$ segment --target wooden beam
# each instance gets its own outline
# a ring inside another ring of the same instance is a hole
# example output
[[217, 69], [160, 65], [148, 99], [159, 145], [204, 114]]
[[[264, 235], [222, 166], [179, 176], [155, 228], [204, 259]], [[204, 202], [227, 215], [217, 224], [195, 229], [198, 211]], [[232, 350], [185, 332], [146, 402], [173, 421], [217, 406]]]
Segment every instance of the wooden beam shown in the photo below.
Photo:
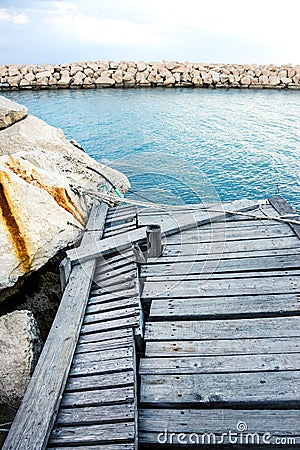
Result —
[[[44, 450], [46, 446], [57, 415], [79, 336], [94, 274], [97, 260], [91, 260], [73, 268], [71, 272], [58, 310], [42, 352], [21, 404], [4, 445], [3, 450]], [[98, 202], [93, 205], [87, 226], [93, 229], [85, 233], [82, 239], [83, 244], [101, 238], [108, 206], [103, 203], [99, 206]], [[96, 225], [97, 231], [93, 231]]]
[[[121, 251], [130, 247], [134, 242], [139, 243], [145, 243], [147, 238], [147, 226], [112, 237], [100, 241], [96, 246], [93, 244], [84, 245], [76, 249], [69, 250], [67, 254], [73, 264], [76, 264], [106, 255], [116, 250]], [[223, 212], [215, 212], [208, 210], [199, 210], [193, 211], [189, 214], [176, 215], [176, 217], [166, 217], [162, 225], [159, 221], [155, 224], [161, 225], [161, 237], [168, 236], [186, 230], [217, 221], [223, 220], [228, 216], [232, 216]], [[231, 210], [237, 212], [242, 212], [249, 211], [257, 207], [256, 202], [245, 200], [237, 201], [231, 203]]]
[[64, 258], [61, 262], [59, 266], [60, 278], [62, 292], [64, 292], [66, 286], [69, 280], [70, 274], [71, 274], [72, 266], [69, 258]]
[[89, 261], [83, 265], [79, 265], [73, 268], [69, 283], [66, 288], [59, 308], [31, 380], [25, 393], [23, 400], [11, 427], [3, 448], [5, 450], [44, 450], [47, 445], [48, 439], [54, 423], [67, 379], [83, 318], [95, 266], [95, 261]]
[[299, 221], [299, 225], [291, 223], [289, 223], [289, 225], [293, 230], [300, 240], [300, 217], [298, 213], [289, 205], [283, 197], [274, 197], [268, 199], [269, 202], [273, 207], [280, 215], [281, 216], [290, 216], [288, 217], [283, 217], [287, 219], [290, 218], [290, 219], [295, 221]]

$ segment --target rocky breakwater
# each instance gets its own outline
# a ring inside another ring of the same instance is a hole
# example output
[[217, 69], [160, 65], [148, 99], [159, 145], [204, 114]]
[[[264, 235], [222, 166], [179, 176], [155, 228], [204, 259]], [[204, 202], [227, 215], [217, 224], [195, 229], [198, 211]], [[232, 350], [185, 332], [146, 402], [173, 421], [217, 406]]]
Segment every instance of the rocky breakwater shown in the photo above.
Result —
[[[86, 153], [69, 142], [61, 131], [28, 114], [27, 109], [1, 96], [0, 98], [0, 301], [0, 403], [16, 408], [20, 402], [41, 347], [39, 328], [45, 332], [44, 322], [48, 320], [47, 307], [61, 296], [59, 285], [58, 264], [63, 255], [63, 250], [72, 245], [79, 239], [84, 228], [92, 199], [86, 191], [97, 190], [105, 180], [85, 167], [90, 166], [104, 174], [115, 183], [121, 192], [125, 193], [129, 186], [127, 178], [118, 172], [94, 161]], [[46, 269], [53, 261], [50, 272]]]
[[294, 65], [289, 64], [278, 66], [272, 64], [266, 65], [246, 64], [242, 65], [234, 64], [211, 64], [170, 61], [156, 62], [108, 61], [96, 61], [94, 62], [82, 62], [53, 65], [46, 64], [40, 65], [9, 65], [0, 67], [0, 90], [43, 89], [79, 88], [140, 87], [197, 87], [220, 88], [258, 88], [295, 89], [300, 88], [300, 65]]

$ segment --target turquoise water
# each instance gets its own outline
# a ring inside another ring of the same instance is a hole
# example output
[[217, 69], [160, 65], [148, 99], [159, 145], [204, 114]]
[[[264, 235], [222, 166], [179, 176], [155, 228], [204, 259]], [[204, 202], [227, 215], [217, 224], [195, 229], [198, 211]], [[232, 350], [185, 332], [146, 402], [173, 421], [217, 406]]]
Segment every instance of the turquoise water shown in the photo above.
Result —
[[75, 138], [91, 156], [123, 171], [131, 179], [133, 190], [155, 201], [178, 203], [191, 203], [219, 198], [223, 201], [243, 198], [260, 199], [278, 194], [282, 195], [295, 207], [300, 210], [300, 160], [299, 130], [300, 126], [300, 91], [292, 91], [171, 89], [132, 89], [128, 90], [70, 90], [3, 93], [7, 97], [26, 105], [31, 113], [64, 131], [68, 138]]

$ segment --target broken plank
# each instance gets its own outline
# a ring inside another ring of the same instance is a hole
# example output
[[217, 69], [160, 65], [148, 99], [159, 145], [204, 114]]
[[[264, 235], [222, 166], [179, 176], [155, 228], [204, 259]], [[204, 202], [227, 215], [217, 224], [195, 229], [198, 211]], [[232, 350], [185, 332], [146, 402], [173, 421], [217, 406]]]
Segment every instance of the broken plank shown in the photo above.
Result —
[[292, 317], [264, 318], [221, 320], [195, 321], [176, 321], [148, 322], [145, 326], [145, 339], [159, 341], [175, 340], [226, 339], [266, 338], [289, 337], [300, 337], [299, 317]]
[[279, 372], [259, 372], [224, 374], [218, 374], [160, 375], [141, 375], [141, 404], [144, 405], [166, 407], [201, 407], [202, 405], [211, 406], [237, 406], [241, 407], [245, 405], [254, 407], [258, 405], [266, 407], [288, 407], [293, 408], [299, 406], [300, 401], [298, 388], [300, 380], [300, 371], [284, 371]]

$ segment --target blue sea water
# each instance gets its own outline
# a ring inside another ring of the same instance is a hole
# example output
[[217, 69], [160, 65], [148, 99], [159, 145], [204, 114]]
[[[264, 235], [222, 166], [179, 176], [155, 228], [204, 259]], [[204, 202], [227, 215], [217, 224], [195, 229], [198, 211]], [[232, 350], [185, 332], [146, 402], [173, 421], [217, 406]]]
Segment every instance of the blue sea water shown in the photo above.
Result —
[[290, 204], [300, 210], [300, 147], [299, 140], [300, 118], [300, 91], [239, 90], [170, 89], [147, 89], [33, 91], [27, 92], [5, 92], [4, 96], [28, 106], [30, 113], [63, 130], [67, 137], [77, 140], [92, 157], [124, 172], [130, 179], [133, 190], [155, 201], [177, 204], [219, 199], [223, 201], [243, 198], [262, 199], [278, 194], [284, 196]]

